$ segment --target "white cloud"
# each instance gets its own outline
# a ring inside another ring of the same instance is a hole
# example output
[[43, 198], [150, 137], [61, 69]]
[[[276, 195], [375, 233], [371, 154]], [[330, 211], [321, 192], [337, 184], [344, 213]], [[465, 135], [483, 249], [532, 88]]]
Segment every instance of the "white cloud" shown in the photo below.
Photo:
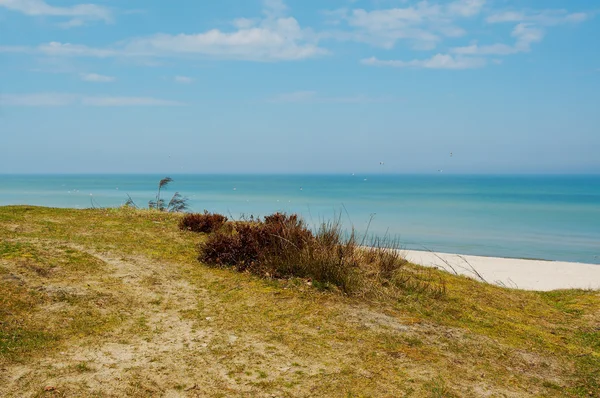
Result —
[[437, 54], [428, 59], [406, 61], [400, 60], [380, 60], [374, 57], [362, 60], [361, 63], [365, 65], [385, 67], [406, 68], [444, 69], [474, 69], [484, 67], [487, 63], [486, 59], [460, 56], [453, 57], [452, 55], [444, 54]]
[[341, 9], [329, 10], [322, 10], [321, 13], [325, 18], [325, 23], [329, 25], [336, 25], [334, 26], [340, 25], [342, 21], [348, 16], [349, 10], [346, 8], [339, 8]]
[[31, 94], [8, 94], [0, 95], [0, 105], [5, 106], [21, 106], [44, 107], [49, 107], [64, 106], [72, 104], [77, 100], [77, 96], [70, 94], [48, 93], [35, 93]]
[[479, 14], [485, 4], [485, 0], [457, 0], [447, 4], [422, 1], [414, 5], [401, 8], [379, 9], [368, 11], [364, 9], [342, 9], [325, 12], [329, 18], [328, 23], [338, 25], [344, 20], [353, 30], [350, 34], [346, 32], [336, 32], [332, 37], [344, 40], [354, 40], [385, 48], [393, 48], [399, 40], [406, 40], [412, 43], [413, 48], [421, 50], [429, 50], [435, 48], [444, 37], [458, 37], [466, 35], [466, 31], [457, 25], [458, 20], [475, 16]]
[[296, 91], [298, 92], [287, 93], [281, 94], [271, 99], [271, 102], [304, 102], [314, 100], [317, 96], [317, 91]]
[[174, 80], [177, 83], [186, 84], [190, 84], [194, 82], [194, 79], [190, 77], [184, 76], [176, 76], [175, 75]]
[[286, 17], [287, 7], [282, 0], [263, 0], [263, 13], [265, 17], [261, 19], [238, 18], [232, 23], [236, 30], [229, 32], [213, 29], [205, 32], [193, 34], [159, 34], [151, 36], [138, 38], [128, 41], [122, 51], [126, 54], [143, 54], [149, 56], [189, 56], [198, 55], [216, 58], [257, 61], [284, 61], [304, 59], [326, 54], [326, 50], [319, 47], [314, 35], [309, 31], [301, 28], [297, 20], [292, 17]]
[[493, 14], [487, 17], [486, 20], [489, 23], [518, 22], [520, 22], [526, 19], [525, 13], [521, 12], [511, 11], [502, 12]]
[[[401, 41], [406, 42], [414, 49], [428, 51], [435, 49], [448, 38], [464, 37], [469, 33], [461, 26], [461, 22], [468, 18], [484, 19], [489, 23], [512, 22], [517, 26], [511, 34], [516, 39], [514, 44], [471, 45], [452, 49], [450, 53], [458, 55], [507, 55], [531, 51], [532, 44], [539, 42], [545, 37], [545, 31], [541, 28], [563, 24], [583, 22], [594, 14], [587, 12], [570, 12], [565, 10], [517, 11], [494, 12], [491, 8], [494, 3], [483, 0], [457, 0], [448, 2], [432, 0], [397, 0], [404, 5], [398, 7], [368, 10], [361, 8], [344, 8], [322, 12], [328, 25], [340, 26], [338, 30], [320, 33], [321, 38], [361, 42], [391, 50]], [[453, 66], [456, 59], [451, 56], [443, 57], [435, 56], [431, 61], [447, 60]], [[464, 61], [471, 62], [470, 60], [460, 60], [459, 65]]]
[[110, 97], [107, 96], [103, 97], [85, 97], [81, 98], [81, 102], [83, 105], [103, 107], [138, 106], [176, 106], [183, 105], [182, 103], [175, 101], [160, 99], [149, 97]]
[[458, 15], [464, 17], [471, 17], [476, 15], [480, 13], [483, 8], [485, 4], [485, 0], [461, 0], [452, 2], [448, 6], [448, 10], [450, 14]]
[[230, 32], [214, 29], [201, 33], [161, 34], [125, 40], [110, 48], [97, 48], [76, 44], [56, 42], [41, 45], [35, 48], [11, 47], [0, 47], [0, 52], [21, 52], [40, 53], [51, 56], [71, 56], [103, 58], [112, 57], [181, 57], [200, 56], [223, 59], [262, 61], [288, 61], [304, 59], [326, 54], [326, 50], [318, 46], [318, 38], [310, 31], [301, 28], [297, 20], [292, 17], [279, 16], [286, 10], [285, 4], [279, 0], [265, 1], [264, 13], [268, 16], [253, 24], [250, 19], [236, 20], [232, 24], [238, 28]]
[[263, 0], [263, 7], [264, 5], [263, 13], [269, 18], [277, 18], [282, 16], [286, 14], [288, 8], [286, 4], [285, 4], [283, 0]]
[[575, 13], [570, 13], [565, 10], [551, 10], [533, 11], [529, 10], [527, 11], [507, 11], [494, 13], [486, 18], [487, 23], [518, 23], [510, 34], [515, 40], [514, 45], [499, 43], [487, 45], [472, 44], [468, 46], [451, 48], [450, 52], [454, 54], [466, 56], [482, 55], [493, 55], [504, 56], [513, 54], [530, 52], [533, 44], [541, 42], [545, 36], [545, 32], [544, 27], [549, 27], [569, 23], [577, 23], [582, 22], [591, 17], [591, 14], [579, 12]]
[[358, 104], [389, 102], [394, 99], [387, 97], [372, 97], [364, 95], [346, 96], [340, 96], [336, 97], [319, 95], [317, 91], [298, 91], [294, 92], [280, 94], [270, 99], [269, 102], [280, 103], [333, 103]]
[[257, 25], [258, 21], [254, 19], [246, 18], [237, 18], [232, 21], [232, 24], [235, 28], [240, 29], [246, 29], [251, 28]]
[[570, 13], [566, 10], [544, 10], [540, 11], [507, 11], [495, 13], [486, 18], [487, 23], [522, 23], [524, 22], [535, 23], [542, 26], [554, 26], [569, 23], [578, 23], [583, 22], [591, 17], [591, 14], [583, 12]]
[[4, 7], [16, 12], [20, 12], [26, 15], [35, 16], [73, 17], [70, 21], [63, 25], [67, 27], [71, 26], [79, 26], [83, 24], [87, 21], [99, 20], [108, 23], [113, 21], [112, 12], [106, 7], [93, 4], [80, 4], [64, 7], [52, 6], [42, 0], [0, 0], [0, 7]]
[[515, 45], [497, 44], [480, 46], [476, 44], [464, 47], [459, 47], [451, 49], [451, 53], [462, 55], [507, 55], [532, 51], [531, 50], [531, 45], [543, 40], [545, 33], [542, 29], [536, 27], [529, 24], [521, 23], [516, 26], [512, 31], [512, 35], [516, 40]]
[[170, 106], [185, 105], [180, 102], [149, 97], [121, 97], [99, 96], [86, 96], [74, 94], [56, 93], [31, 93], [29, 94], [9, 94], [0, 96], [0, 105], [5, 106], [51, 107], [81, 105], [88, 106], [109, 107], [132, 106]]
[[110, 49], [105, 49], [89, 47], [84, 45], [79, 45], [67, 43], [53, 42], [40, 45], [34, 51], [51, 56], [76, 56], [89, 57], [104, 58], [117, 56], [121, 53], [118, 50]]
[[107, 76], [94, 73], [89, 73], [85, 74], [80, 74], [80, 76], [81, 80], [89, 82], [95, 82], [104, 83], [113, 82], [117, 79], [115, 77]]
[[27, 53], [32, 52], [32, 49], [28, 47], [22, 46], [0, 46], [0, 53]]
[[516, 38], [515, 48], [523, 52], [528, 52], [531, 48], [531, 44], [540, 42], [544, 39], [545, 32], [541, 29], [526, 23], [520, 23], [513, 29], [512, 36]]
[[58, 24], [58, 26], [66, 29], [83, 26], [86, 22], [82, 19], [78, 18], [73, 18], [66, 22]]
[[518, 52], [516, 48], [512, 46], [504, 44], [499, 43], [497, 44], [480, 46], [475, 44], [468, 46], [452, 48], [451, 51], [452, 53], [462, 55], [505, 55], [514, 54]]
[[350, 26], [358, 29], [355, 36], [357, 40], [386, 48], [390, 48], [394, 47], [397, 41], [403, 39], [409, 39], [421, 44], [425, 43], [427, 47], [434, 46], [440, 39], [437, 34], [419, 27], [422, 23], [425, 14], [424, 10], [418, 10], [411, 8], [401, 9], [377, 10], [368, 12], [362, 9], [354, 10], [348, 18], [348, 23]]
[[180, 34], [176, 35], [162, 34], [131, 40], [123, 51], [127, 53], [137, 53], [158, 56], [193, 55], [200, 55], [226, 59], [250, 60], [255, 61], [274, 61], [297, 60], [318, 56], [327, 53], [324, 49], [320, 48], [316, 43], [307, 41], [307, 35], [301, 28], [296, 20], [292, 17], [263, 20], [259, 26], [248, 28], [239, 29], [233, 32], [225, 32], [215, 29], [203, 33], [193, 34]]

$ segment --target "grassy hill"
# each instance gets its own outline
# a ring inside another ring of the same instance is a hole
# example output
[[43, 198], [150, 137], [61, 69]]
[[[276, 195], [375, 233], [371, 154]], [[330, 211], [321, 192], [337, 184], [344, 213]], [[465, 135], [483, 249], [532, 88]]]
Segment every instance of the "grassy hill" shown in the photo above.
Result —
[[465, 278], [410, 265], [412, 271], [444, 282], [447, 292], [443, 295], [411, 291], [397, 298], [350, 297], [335, 291], [320, 290], [301, 279], [271, 280], [229, 270], [208, 267], [198, 262], [198, 245], [207, 237], [177, 229], [178, 215], [127, 209], [76, 210], [13, 206], [0, 208], [0, 396], [80, 396], [117, 397], [124, 396], [389, 397], [600, 397], [600, 292], [588, 291], [525, 292], [487, 285]]

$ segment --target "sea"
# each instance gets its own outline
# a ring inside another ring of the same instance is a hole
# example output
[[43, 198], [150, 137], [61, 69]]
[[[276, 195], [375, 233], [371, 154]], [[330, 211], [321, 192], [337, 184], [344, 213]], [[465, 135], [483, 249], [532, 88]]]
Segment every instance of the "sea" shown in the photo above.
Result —
[[[339, 219], [347, 231], [353, 229], [368, 242], [376, 238], [395, 243], [406, 249], [499, 257], [536, 259], [600, 264], [600, 175], [452, 175], [448, 174], [418, 175], [359, 174], [342, 175], [170, 175], [173, 180], [161, 194], [168, 201], [176, 191], [189, 199], [189, 212], [219, 212], [233, 219], [264, 216], [276, 212], [296, 213], [301, 215], [312, 228], [323, 222]], [[0, 175], [0, 205], [31, 205], [79, 209], [122, 206], [130, 197], [138, 207], [147, 207], [149, 201], [155, 198], [159, 180], [165, 175]]]

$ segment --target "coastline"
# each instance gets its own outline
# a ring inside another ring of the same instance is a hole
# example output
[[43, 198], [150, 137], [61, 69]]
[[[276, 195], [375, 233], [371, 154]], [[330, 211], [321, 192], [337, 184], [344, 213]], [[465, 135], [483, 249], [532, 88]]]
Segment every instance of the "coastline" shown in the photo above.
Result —
[[600, 265], [571, 262], [507, 258], [478, 256], [411, 250], [399, 250], [408, 261], [422, 266], [438, 268], [451, 273], [455, 273], [493, 284], [522, 290], [547, 291], [565, 289], [600, 289]]

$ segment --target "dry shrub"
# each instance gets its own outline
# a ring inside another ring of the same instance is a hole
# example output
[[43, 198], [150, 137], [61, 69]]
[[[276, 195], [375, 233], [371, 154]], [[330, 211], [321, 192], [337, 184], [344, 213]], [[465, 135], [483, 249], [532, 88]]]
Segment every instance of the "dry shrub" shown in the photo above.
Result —
[[[200, 260], [209, 264], [228, 266], [233, 266], [240, 271], [248, 270], [254, 273], [263, 274], [274, 277], [285, 277], [290, 276], [282, 261], [276, 261], [285, 259], [290, 260], [300, 254], [308, 243], [314, 239], [312, 232], [307, 228], [303, 221], [295, 215], [286, 215], [277, 213], [271, 216], [265, 217], [265, 221], [241, 222], [232, 224], [233, 231], [222, 231], [209, 237], [208, 241], [204, 244]], [[279, 267], [273, 264], [280, 263]]]
[[181, 229], [201, 233], [213, 233], [220, 229], [227, 221], [227, 217], [220, 214], [212, 214], [205, 211], [204, 214], [195, 213], [193, 214], [187, 214], [180, 220], [179, 227]]
[[296, 215], [277, 213], [260, 220], [231, 224], [231, 230], [222, 229], [208, 238], [201, 246], [199, 260], [210, 265], [232, 267], [241, 272], [248, 272], [265, 277], [276, 278], [289, 278], [294, 277], [310, 279], [314, 285], [326, 288], [336, 288], [347, 294], [369, 296], [381, 294], [389, 295], [402, 290], [426, 292], [428, 287], [425, 281], [416, 281], [412, 273], [403, 271], [407, 262], [394, 246], [386, 245], [384, 241], [376, 241], [369, 248], [358, 245], [355, 233], [345, 236], [339, 218], [331, 222], [324, 223], [313, 233], [301, 218]]

